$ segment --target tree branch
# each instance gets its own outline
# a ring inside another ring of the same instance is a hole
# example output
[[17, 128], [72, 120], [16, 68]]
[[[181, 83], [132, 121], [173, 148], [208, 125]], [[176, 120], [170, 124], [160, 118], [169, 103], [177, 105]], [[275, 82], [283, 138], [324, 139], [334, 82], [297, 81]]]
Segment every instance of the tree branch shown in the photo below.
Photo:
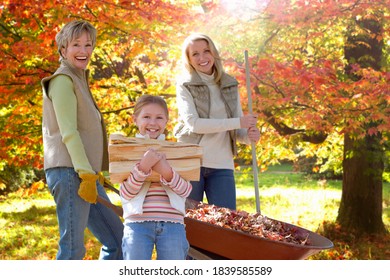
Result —
[[321, 132], [319, 132], [311, 134], [307, 134], [305, 129], [295, 129], [288, 126], [283, 123], [278, 121], [273, 114], [269, 111], [263, 110], [262, 112], [267, 118], [267, 122], [274, 127], [276, 131], [283, 136], [289, 135], [300, 134], [301, 136], [302, 141], [307, 142], [309, 142], [315, 144], [319, 144], [325, 141], [328, 135]]
[[122, 111], [131, 109], [135, 106], [127, 106], [129, 107], [125, 107], [115, 110], [113, 110], [101, 112], [103, 115], [108, 114], [114, 113], [116, 114]]

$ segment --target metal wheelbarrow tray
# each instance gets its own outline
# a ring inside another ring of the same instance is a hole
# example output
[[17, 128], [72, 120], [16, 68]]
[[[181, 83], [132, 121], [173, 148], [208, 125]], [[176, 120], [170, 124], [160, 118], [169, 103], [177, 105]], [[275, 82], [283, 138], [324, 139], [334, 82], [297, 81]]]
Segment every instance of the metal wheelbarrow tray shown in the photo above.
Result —
[[281, 241], [277, 241], [236, 230], [226, 228], [209, 223], [197, 220], [193, 218], [185, 217], [185, 221], [187, 238], [191, 246], [195, 247], [227, 259], [238, 260], [294, 260], [305, 259], [323, 250], [332, 248], [333, 244], [329, 239], [303, 228], [297, 226], [272, 219], [267, 217], [270, 221], [275, 221], [282, 224], [285, 228], [294, 230], [295, 235], [306, 236], [311, 245], [302, 245]]

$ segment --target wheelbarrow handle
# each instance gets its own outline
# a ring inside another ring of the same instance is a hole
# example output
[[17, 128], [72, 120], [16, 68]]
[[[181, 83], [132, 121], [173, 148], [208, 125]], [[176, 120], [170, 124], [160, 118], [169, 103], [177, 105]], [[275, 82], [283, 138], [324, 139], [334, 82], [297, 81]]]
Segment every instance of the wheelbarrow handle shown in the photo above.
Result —
[[97, 202], [98, 202], [111, 209], [119, 216], [122, 217], [123, 215], [123, 211], [122, 207], [112, 204], [111, 202], [100, 196], [97, 197]]
[[117, 194], [120, 195], [120, 193], [118, 189], [114, 187], [110, 181], [106, 179], [105, 179], [104, 183], [104, 187], [113, 191]]

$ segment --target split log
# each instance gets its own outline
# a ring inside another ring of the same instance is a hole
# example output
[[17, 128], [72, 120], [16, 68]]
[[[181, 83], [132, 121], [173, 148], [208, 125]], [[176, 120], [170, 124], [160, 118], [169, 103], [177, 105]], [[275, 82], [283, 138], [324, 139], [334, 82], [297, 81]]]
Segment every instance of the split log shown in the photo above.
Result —
[[[198, 181], [200, 176], [200, 169], [203, 149], [199, 146], [200, 145], [169, 141], [163, 141], [152, 139], [144, 139], [132, 137], [128, 137], [118, 134], [110, 134], [110, 140], [108, 149], [109, 153], [109, 165], [110, 181], [113, 183], [120, 183], [128, 177], [130, 172], [136, 163], [140, 161], [146, 151], [151, 148], [166, 155], [167, 160], [175, 171], [179, 173], [180, 176], [189, 181]], [[159, 181], [159, 174], [152, 172], [151, 176], [149, 176], [147, 180], [152, 181]]]

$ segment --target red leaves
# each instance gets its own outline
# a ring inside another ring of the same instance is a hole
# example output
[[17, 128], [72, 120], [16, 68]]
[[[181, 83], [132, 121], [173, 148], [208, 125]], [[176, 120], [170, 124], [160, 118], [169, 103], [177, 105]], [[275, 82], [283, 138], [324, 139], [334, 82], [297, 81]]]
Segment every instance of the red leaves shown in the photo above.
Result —
[[254, 78], [252, 85], [258, 94], [254, 98], [259, 105], [255, 108], [258, 112], [265, 111], [273, 112], [274, 116], [286, 123], [293, 123], [295, 128], [303, 128], [307, 131], [315, 131], [328, 133], [337, 127], [349, 132], [358, 135], [362, 132], [361, 128], [375, 120], [378, 127], [365, 132], [371, 135], [386, 130], [386, 124], [390, 122], [389, 117], [389, 105], [390, 97], [388, 83], [388, 74], [368, 68], [363, 69], [357, 65], [352, 65], [352, 72], [362, 78], [357, 81], [343, 78], [340, 74], [343, 67], [340, 61], [327, 59], [318, 60], [313, 63], [299, 59], [283, 62], [277, 60], [271, 56], [260, 58], [257, 62], [252, 60], [253, 65], [252, 74]]
[[293, 65], [298, 69], [302, 69], [303, 67], [303, 61], [295, 59], [293, 62]]

